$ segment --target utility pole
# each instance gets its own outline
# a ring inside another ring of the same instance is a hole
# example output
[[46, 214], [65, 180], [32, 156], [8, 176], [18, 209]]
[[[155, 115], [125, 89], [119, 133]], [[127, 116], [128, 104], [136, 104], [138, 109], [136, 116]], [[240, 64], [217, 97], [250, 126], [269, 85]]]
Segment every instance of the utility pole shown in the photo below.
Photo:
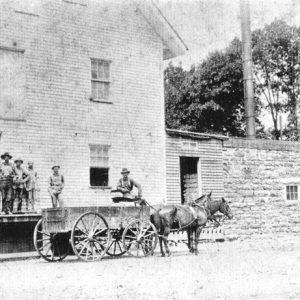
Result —
[[250, 13], [249, 0], [240, 0], [241, 25], [242, 39], [242, 48], [243, 70], [244, 98], [245, 109], [246, 125], [246, 135], [248, 139], [255, 139], [256, 135], [255, 128], [255, 120], [254, 97], [253, 77], [252, 70], [252, 57], [251, 36], [250, 17]]

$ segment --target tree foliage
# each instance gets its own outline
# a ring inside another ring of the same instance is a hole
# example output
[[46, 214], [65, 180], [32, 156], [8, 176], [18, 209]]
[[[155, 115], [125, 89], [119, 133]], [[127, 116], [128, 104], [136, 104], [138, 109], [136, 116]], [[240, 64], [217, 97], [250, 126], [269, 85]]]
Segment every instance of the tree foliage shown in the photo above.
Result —
[[[165, 71], [166, 126], [172, 128], [203, 132], [207, 131], [220, 132], [227, 132], [232, 135], [243, 136], [245, 131], [244, 116], [241, 45], [240, 39], [235, 38], [225, 50], [210, 53], [205, 60], [189, 70], [185, 70], [180, 66], [169, 65]], [[252, 35], [253, 57], [253, 68], [256, 100], [257, 132], [263, 137], [267, 137], [270, 133], [264, 133], [263, 128], [258, 120], [262, 107], [270, 113], [273, 123], [271, 134], [274, 138], [279, 138], [279, 116], [283, 113], [289, 113], [289, 127], [283, 132], [289, 137], [297, 135], [297, 104], [299, 96], [299, 81], [300, 69], [299, 65], [300, 49], [300, 28], [291, 26], [282, 21], [277, 20], [261, 29], [255, 30]]]
[[266, 101], [266, 107], [271, 115], [273, 123], [273, 134], [275, 138], [279, 139], [279, 115], [285, 112], [289, 112], [289, 130], [285, 130], [287, 135], [292, 135], [297, 134], [297, 101], [299, 94], [299, 79], [300, 71], [299, 67], [300, 41], [300, 29], [294, 26], [290, 26], [281, 20], [276, 20], [262, 29], [254, 31], [252, 35], [253, 41], [253, 57], [254, 73], [256, 85], [256, 93]]
[[243, 99], [242, 67], [241, 52], [241, 42], [236, 38], [225, 51], [216, 51], [210, 54], [207, 59], [197, 66], [192, 66], [190, 70], [186, 71], [180, 66], [173, 66], [171, 63], [165, 71], [165, 88], [166, 110], [166, 123], [169, 128], [172, 128], [204, 132], [228, 132], [234, 135], [240, 136], [244, 134], [243, 115], [243, 105], [241, 99]]

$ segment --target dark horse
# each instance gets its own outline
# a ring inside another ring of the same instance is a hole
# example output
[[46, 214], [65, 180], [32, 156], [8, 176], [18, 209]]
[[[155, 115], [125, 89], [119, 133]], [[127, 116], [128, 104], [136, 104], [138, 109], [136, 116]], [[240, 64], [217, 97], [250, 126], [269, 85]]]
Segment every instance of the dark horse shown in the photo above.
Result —
[[198, 242], [201, 231], [209, 219], [212, 219], [212, 217], [218, 210], [229, 218], [232, 218], [232, 214], [228, 204], [224, 199], [217, 201], [211, 200], [211, 193], [199, 198], [187, 205], [167, 205], [155, 211], [151, 216], [151, 221], [158, 230], [161, 255], [165, 256], [162, 243], [163, 243], [168, 256], [172, 255], [171, 254], [168, 244], [168, 236], [171, 230], [182, 230], [187, 231], [188, 237], [188, 246], [191, 252], [198, 254]]

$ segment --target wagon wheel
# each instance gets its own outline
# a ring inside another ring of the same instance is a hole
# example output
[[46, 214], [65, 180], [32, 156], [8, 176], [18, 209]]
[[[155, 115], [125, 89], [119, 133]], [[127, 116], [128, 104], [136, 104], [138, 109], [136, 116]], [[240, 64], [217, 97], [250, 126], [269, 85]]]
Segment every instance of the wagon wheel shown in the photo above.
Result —
[[122, 236], [123, 229], [114, 229], [112, 230], [111, 231], [112, 239], [106, 253], [111, 256], [121, 256], [127, 252], [123, 249]]
[[73, 250], [77, 257], [85, 261], [93, 261], [100, 260], [105, 254], [111, 242], [111, 235], [110, 230], [106, 221], [104, 217], [98, 213], [92, 212], [88, 212], [83, 214], [78, 218], [73, 227], [71, 235], [71, 243]]
[[138, 257], [152, 255], [154, 251], [157, 244], [158, 238], [156, 229], [152, 223], [148, 221], [138, 220], [132, 220], [126, 227], [122, 236], [123, 246], [127, 253], [132, 256]]
[[60, 261], [64, 259], [69, 253], [70, 249], [69, 245], [68, 240], [62, 240], [60, 234], [51, 233], [43, 231], [42, 224], [42, 219], [40, 219], [36, 225], [34, 231], [33, 239], [35, 248], [39, 255], [47, 261], [52, 262]]

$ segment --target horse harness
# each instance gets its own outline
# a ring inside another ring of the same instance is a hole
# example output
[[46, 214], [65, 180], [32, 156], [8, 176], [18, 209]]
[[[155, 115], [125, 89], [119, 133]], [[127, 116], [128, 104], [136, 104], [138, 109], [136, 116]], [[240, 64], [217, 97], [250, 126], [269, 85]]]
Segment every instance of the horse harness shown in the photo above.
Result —
[[181, 220], [178, 220], [179, 226], [180, 227], [176, 230], [173, 230], [178, 232], [184, 229], [189, 227], [190, 226], [196, 221], [197, 221], [198, 217], [197, 219], [197, 214], [193, 207], [191, 206], [189, 206], [189, 208], [191, 212], [194, 217], [194, 218], [191, 222], [184, 226], [181, 226], [180, 221]]

